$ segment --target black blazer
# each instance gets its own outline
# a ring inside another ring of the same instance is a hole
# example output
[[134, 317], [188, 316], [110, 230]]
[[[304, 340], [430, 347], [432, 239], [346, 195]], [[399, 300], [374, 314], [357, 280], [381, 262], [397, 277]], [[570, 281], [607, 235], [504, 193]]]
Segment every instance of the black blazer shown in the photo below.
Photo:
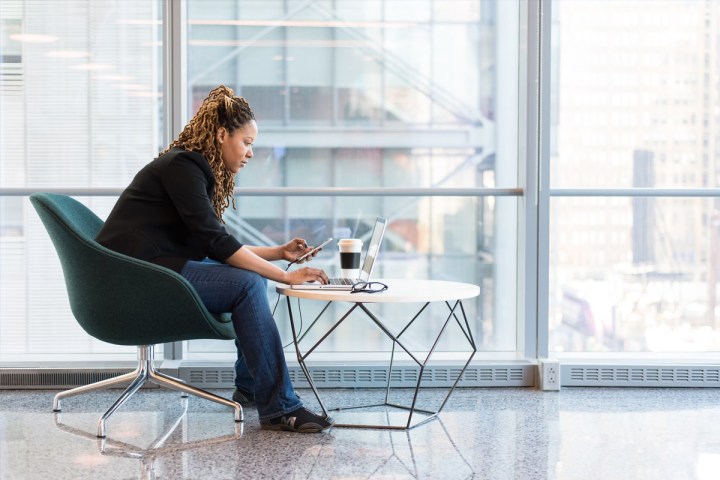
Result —
[[243, 245], [225, 230], [223, 224], [217, 219], [211, 200], [215, 185], [215, 178], [207, 160], [202, 154], [174, 148], [141, 169], [121, 195], [95, 240], [101, 244], [115, 251], [173, 269], [179, 273], [188, 260], [201, 260], [207, 257], [222, 263]]

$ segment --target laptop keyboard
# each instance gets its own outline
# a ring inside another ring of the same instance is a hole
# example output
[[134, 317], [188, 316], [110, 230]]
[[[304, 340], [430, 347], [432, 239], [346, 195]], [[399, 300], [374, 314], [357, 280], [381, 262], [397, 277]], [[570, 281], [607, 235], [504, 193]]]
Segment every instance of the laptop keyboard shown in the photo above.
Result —
[[357, 280], [355, 280], [347, 278], [329, 278], [329, 280], [328, 284], [331, 285], [350, 285], [350, 286], [357, 282]]

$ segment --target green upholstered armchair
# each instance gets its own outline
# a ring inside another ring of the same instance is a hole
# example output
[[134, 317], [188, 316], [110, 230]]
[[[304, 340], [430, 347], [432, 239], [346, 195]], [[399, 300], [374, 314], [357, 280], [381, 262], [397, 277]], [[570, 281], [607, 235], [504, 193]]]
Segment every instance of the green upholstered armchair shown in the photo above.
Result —
[[81, 327], [94, 338], [113, 344], [138, 346], [138, 365], [135, 371], [88, 385], [58, 393], [54, 398], [53, 411], [60, 411], [63, 398], [128, 382], [129, 386], [103, 416], [99, 419], [97, 437], [105, 437], [105, 423], [112, 413], [124, 403], [148, 380], [162, 386], [181, 391], [185, 397], [189, 393], [234, 408], [235, 421], [243, 421], [242, 408], [239, 404], [192, 386], [156, 370], [153, 363], [154, 344], [193, 339], [235, 339], [235, 334], [229, 314], [214, 315], [206, 309], [193, 288], [182, 276], [171, 270], [115, 252], [102, 246], [94, 240], [103, 223], [96, 215], [81, 203], [65, 195], [46, 193], [35, 193], [29, 197], [54, 245], [61, 263], [72, 312]]

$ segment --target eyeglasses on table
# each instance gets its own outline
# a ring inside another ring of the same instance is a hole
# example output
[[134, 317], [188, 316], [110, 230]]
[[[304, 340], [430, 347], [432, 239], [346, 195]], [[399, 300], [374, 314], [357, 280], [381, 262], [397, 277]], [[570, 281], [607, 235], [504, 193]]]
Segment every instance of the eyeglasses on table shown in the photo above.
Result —
[[353, 284], [350, 293], [376, 293], [384, 291], [388, 289], [387, 285], [381, 282], [367, 282], [361, 281]]

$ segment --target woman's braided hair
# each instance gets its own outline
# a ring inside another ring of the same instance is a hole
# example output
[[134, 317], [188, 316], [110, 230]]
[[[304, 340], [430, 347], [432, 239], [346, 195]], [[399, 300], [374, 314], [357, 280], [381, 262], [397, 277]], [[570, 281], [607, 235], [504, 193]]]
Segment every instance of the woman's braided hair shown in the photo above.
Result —
[[216, 184], [212, 200], [216, 215], [221, 222], [223, 213], [231, 203], [236, 208], [234, 197], [235, 175], [225, 168], [222, 158], [220, 145], [217, 139], [217, 130], [223, 126], [231, 136], [238, 129], [255, 119], [254, 114], [245, 98], [235, 96], [233, 90], [221, 85], [211, 91], [203, 101], [198, 111], [178, 136], [161, 155], [176, 147], [189, 151], [199, 152], [207, 159], [216, 179]]

